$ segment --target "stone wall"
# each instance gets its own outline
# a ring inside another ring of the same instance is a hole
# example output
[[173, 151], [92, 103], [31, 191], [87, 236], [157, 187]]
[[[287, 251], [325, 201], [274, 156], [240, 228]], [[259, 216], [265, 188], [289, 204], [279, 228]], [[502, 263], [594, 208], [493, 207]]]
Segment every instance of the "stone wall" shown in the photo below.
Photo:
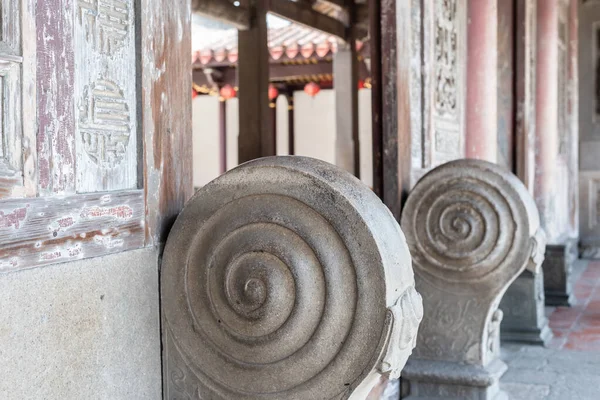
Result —
[[68, 399], [157, 400], [161, 398], [160, 339], [157, 256], [155, 249], [143, 249], [107, 256], [0, 275], [0, 308], [2, 312], [0, 331], [0, 396], [3, 400], [47, 399]]

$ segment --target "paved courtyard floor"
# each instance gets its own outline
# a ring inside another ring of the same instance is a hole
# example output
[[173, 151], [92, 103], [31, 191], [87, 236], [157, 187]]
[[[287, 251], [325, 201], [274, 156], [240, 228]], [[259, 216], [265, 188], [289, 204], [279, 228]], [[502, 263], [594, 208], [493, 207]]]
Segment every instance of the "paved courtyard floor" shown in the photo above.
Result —
[[555, 309], [548, 309], [549, 321], [555, 337], [547, 348], [536, 346], [502, 345], [502, 358], [507, 362], [509, 369], [502, 379], [501, 384], [513, 400], [536, 400], [540, 399], [557, 400], [600, 400], [600, 261], [589, 262], [579, 261], [575, 267], [575, 280], [574, 293], [577, 301], [571, 308], [559, 307]]

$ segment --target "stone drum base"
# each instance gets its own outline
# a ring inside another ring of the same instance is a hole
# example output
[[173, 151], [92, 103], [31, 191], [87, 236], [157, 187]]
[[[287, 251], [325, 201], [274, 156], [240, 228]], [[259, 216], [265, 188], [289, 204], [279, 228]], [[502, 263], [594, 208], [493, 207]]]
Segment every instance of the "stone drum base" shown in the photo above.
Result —
[[545, 316], [544, 303], [544, 281], [543, 270], [540, 269], [537, 273], [527, 270], [522, 273], [509, 287], [503, 297], [499, 307], [503, 311], [504, 317], [501, 324], [501, 340], [504, 342], [515, 342], [540, 345], [547, 345], [553, 335], [551, 330], [548, 326], [548, 320]]
[[577, 257], [577, 245], [576, 241], [570, 240], [564, 244], [554, 245], [546, 245], [545, 259], [543, 264], [546, 305], [551, 306], [571, 306], [575, 300], [572, 291], [571, 277], [572, 265]]
[[501, 331], [501, 341], [509, 343], [524, 343], [536, 345], [547, 346], [549, 342], [553, 337], [553, 333], [547, 324], [541, 329], [534, 329], [530, 330], [520, 329], [512, 329], [508, 331]]
[[402, 398], [408, 400], [458, 399], [467, 400], [508, 400], [507, 394], [500, 389], [499, 382], [501, 377], [507, 369], [506, 364], [498, 358], [485, 367], [460, 363], [422, 360], [409, 360], [402, 373]]

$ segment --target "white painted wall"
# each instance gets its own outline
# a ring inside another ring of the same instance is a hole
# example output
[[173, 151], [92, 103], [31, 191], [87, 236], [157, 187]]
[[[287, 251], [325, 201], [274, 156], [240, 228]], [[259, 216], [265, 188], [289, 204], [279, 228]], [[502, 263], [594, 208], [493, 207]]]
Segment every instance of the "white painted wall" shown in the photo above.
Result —
[[[295, 150], [296, 154], [320, 159], [335, 164], [335, 92], [331, 90], [322, 90], [313, 98], [302, 91], [294, 92], [294, 108]], [[199, 96], [193, 101], [194, 179], [194, 186], [201, 186], [209, 182], [220, 174], [219, 151], [219, 103], [217, 98], [212, 96]], [[371, 122], [371, 89], [360, 89], [359, 94], [359, 127], [361, 179], [367, 186], [372, 186], [372, 145]], [[227, 170], [237, 166], [239, 125], [238, 114], [238, 98], [227, 100], [227, 142]], [[277, 155], [288, 155], [288, 103], [285, 95], [280, 95], [277, 100]]]
[[277, 112], [276, 123], [277, 130], [276, 145], [276, 155], [289, 155], [289, 109], [288, 111], [289, 104], [286, 96], [280, 95], [276, 101]]
[[211, 96], [198, 96], [192, 101], [193, 119], [193, 177], [194, 187], [199, 187], [206, 184], [215, 178], [220, 174], [219, 152], [219, 101], [217, 97]]
[[372, 188], [373, 184], [372, 145], [372, 124], [371, 101], [371, 89], [361, 89], [359, 92], [359, 132], [360, 154], [360, 160], [361, 180], [367, 185]]
[[239, 125], [238, 111], [239, 109], [239, 101], [236, 97], [227, 101], [226, 118], [226, 129], [227, 139], [226, 137], [227, 170], [234, 168], [238, 165], [238, 147]]
[[295, 151], [296, 155], [306, 156], [315, 158], [335, 164], [335, 94], [333, 90], [321, 90], [316, 96], [312, 97], [302, 91], [298, 91], [294, 93], [294, 98], [295, 116], [294, 120], [295, 138]]

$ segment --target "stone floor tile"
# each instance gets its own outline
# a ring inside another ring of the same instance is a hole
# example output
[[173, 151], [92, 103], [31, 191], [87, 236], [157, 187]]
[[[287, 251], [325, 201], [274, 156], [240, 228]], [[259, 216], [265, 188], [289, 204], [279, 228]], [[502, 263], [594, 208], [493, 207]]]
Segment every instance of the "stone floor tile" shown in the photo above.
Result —
[[550, 393], [550, 386], [548, 385], [531, 384], [521, 383], [505, 383], [500, 386], [510, 395], [510, 399], [517, 400], [545, 400]]
[[579, 305], [576, 305], [571, 307], [557, 307], [555, 311], [551, 315], [549, 319], [549, 326], [553, 329], [557, 328], [560, 329], [570, 329], [574, 324], [577, 319], [583, 311], [583, 306]]
[[565, 345], [565, 349], [576, 350], [591, 350], [600, 351], [600, 334], [583, 330], [584, 331], [570, 333]]

